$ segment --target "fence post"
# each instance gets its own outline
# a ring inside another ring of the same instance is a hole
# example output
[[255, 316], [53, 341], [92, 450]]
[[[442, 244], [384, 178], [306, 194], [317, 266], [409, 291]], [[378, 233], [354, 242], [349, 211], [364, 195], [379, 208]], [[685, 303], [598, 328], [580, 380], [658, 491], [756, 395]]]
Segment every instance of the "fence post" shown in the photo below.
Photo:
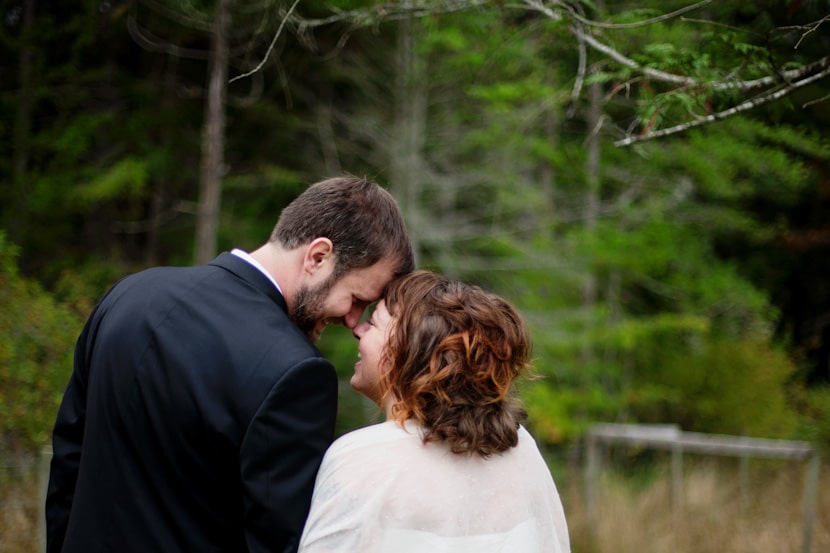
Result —
[[39, 473], [38, 477], [39, 491], [38, 520], [37, 526], [39, 551], [42, 553], [46, 553], [46, 531], [45, 508], [52, 454], [52, 447], [48, 445], [41, 448], [39, 459]]
[[586, 479], [586, 498], [588, 519], [591, 532], [595, 532], [597, 519], [596, 506], [597, 481], [600, 471], [599, 447], [598, 440], [594, 433], [589, 430], [587, 438], [587, 468], [585, 477]]
[[749, 504], [749, 464], [750, 458], [747, 454], [740, 455], [739, 464], [739, 485], [741, 516], [743, 517], [746, 513], [747, 508]]
[[671, 466], [672, 482], [671, 486], [672, 520], [673, 527], [675, 531], [679, 528], [681, 519], [680, 513], [682, 502], [683, 462], [683, 446], [680, 442], [675, 442], [672, 447]]
[[812, 538], [812, 531], [815, 515], [815, 509], [819, 475], [820, 457], [816, 449], [812, 451], [805, 476], [804, 528], [802, 553], [810, 553]]

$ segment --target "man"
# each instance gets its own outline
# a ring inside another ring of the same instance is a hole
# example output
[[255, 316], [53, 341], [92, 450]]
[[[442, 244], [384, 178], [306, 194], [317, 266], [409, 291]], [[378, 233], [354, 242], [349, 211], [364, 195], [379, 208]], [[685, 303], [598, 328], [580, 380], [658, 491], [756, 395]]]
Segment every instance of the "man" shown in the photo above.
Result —
[[390, 280], [415, 268], [411, 246], [398, 205], [387, 191], [369, 181], [349, 176], [325, 180], [311, 186], [283, 211], [269, 241], [251, 254], [238, 250], [222, 254], [205, 267], [153, 268], [122, 279], [104, 296], [88, 320], [75, 347], [75, 367], [58, 414], [53, 436], [53, 457], [46, 505], [47, 549], [50, 553], [143, 552], [296, 552], [319, 463], [334, 434], [338, 381], [333, 367], [314, 346], [327, 324], [338, 323], [354, 329], [368, 304], [378, 299]]

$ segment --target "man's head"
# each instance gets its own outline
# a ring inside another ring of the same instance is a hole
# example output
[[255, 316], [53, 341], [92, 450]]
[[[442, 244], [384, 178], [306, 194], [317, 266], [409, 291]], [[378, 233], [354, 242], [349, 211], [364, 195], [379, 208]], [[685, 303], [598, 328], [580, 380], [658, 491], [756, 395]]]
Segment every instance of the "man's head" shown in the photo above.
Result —
[[315, 238], [324, 237], [331, 241], [336, 259], [335, 277], [339, 277], [352, 270], [369, 267], [384, 259], [392, 263], [395, 277], [414, 271], [414, 257], [411, 244], [401, 212], [395, 200], [390, 193], [372, 181], [352, 176], [344, 176], [324, 180], [312, 185], [286, 207], [272, 233], [269, 240], [279, 242], [284, 249], [291, 249], [311, 243]]
[[395, 278], [414, 270], [414, 257], [411, 244], [400, 209], [391, 194], [375, 183], [358, 177], [347, 176], [324, 180], [312, 185], [284, 209], [269, 241], [283, 251], [294, 251], [302, 263], [301, 277], [289, 282], [286, 298], [291, 316], [300, 328], [316, 341], [327, 324], [340, 323], [352, 329], [359, 321], [367, 305], [380, 298], [387, 284]]

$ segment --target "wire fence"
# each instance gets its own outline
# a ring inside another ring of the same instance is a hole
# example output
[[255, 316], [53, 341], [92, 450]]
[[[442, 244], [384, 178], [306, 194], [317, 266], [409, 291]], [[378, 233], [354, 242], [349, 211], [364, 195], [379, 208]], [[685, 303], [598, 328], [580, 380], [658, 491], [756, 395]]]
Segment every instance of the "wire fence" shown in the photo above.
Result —
[[[602, 450], [613, 445], [635, 445], [672, 451], [672, 510], [676, 510], [681, 496], [679, 480], [682, 469], [683, 452], [699, 452], [711, 455], [738, 456], [742, 458], [756, 457], [793, 459], [805, 463], [803, 498], [804, 521], [801, 552], [810, 553], [818, 487], [819, 456], [817, 451], [809, 443], [685, 433], [670, 425], [639, 426], [633, 425], [597, 425], [589, 431], [588, 441], [586, 481], [589, 519], [595, 519], [597, 506], [596, 487], [601, 469]], [[0, 453], [0, 553], [45, 553], [45, 529], [44, 506], [52, 450], [47, 446], [37, 455], [11, 455]]]
[[736, 457], [741, 459], [741, 474], [745, 473], [748, 460], [752, 458], [793, 460], [804, 463], [802, 553], [811, 553], [819, 482], [820, 458], [818, 450], [811, 444], [807, 442], [706, 434], [682, 431], [675, 425], [597, 424], [590, 429], [586, 443], [586, 490], [588, 517], [591, 524], [595, 526], [597, 507], [597, 484], [602, 468], [602, 451], [613, 446], [632, 446], [669, 451], [671, 455], [671, 512], [679, 517], [682, 501], [682, 479], [684, 454], [693, 453], [712, 456]]

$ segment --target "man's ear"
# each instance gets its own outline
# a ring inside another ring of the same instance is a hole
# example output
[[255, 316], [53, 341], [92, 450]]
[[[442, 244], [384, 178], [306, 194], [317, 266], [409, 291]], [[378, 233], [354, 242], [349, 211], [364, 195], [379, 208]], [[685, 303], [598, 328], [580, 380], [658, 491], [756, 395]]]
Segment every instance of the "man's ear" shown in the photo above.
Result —
[[318, 237], [307, 246], [303, 260], [303, 264], [304, 270], [312, 274], [322, 268], [324, 268], [328, 265], [333, 265], [335, 260], [333, 244], [330, 239], [323, 237]]

